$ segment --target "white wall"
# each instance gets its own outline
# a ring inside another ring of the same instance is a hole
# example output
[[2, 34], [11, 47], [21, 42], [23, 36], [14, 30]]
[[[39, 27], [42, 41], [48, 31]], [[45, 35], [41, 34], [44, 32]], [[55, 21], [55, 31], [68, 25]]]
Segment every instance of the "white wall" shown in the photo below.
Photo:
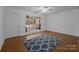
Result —
[[5, 25], [4, 26], [5, 31], [4, 29], [5, 34], [4, 32], [5, 36], [4, 34], [5, 38], [13, 37], [18, 35], [22, 35], [26, 34], [25, 29], [25, 18], [27, 15], [40, 16], [42, 17], [41, 23], [42, 25], [42, 31], [44, 29], [45, 25], [44, 24], [44, 20], [45, 16], [37, 14], [34, 14], [34, 13], [23, 10], [13, 8], [9, 7], [11, 8], [7, 7], [5, 9], [4, 22]]
[[3, 7], [0, 7], [0, 50], [2, 46], [4, 41], [3, 34]]
[[77, 13], [78, 15], [77, 14], [78, 17], [76, 25], [76, 35], [79, 36], [79, 8]]
[[13, 37], [14, 36], [18, 36], [20, 34], [19, 29], [20, 31], [19, 26], [20, 20], [19, 15], [18, 15], [14, 13], [5, 12], [4, 25], [4, 30], [5, 38]]
[[79, 10], [78, 9], [74, 9], [74, 10], [67, 11], [54, 14], [48, 15], [47, 18], [47, 25], [46, 25], [48, 30], [50, 31], [54, 31], [58, 32], [72, 35], [79, 36]]
[[79, 36], [79, 25], [78, 27], [79, 23], [79, 16], [78, 18], [79, 14], [79, 10], [77, 9], [72, 10], [59, 13], [46, 16], [38, 14], [34, 14], [34, 13], [23, 10], [12, 8], [7, 7], [6, 6], [5, 10], [4, 14], [5, 12], [4, 19], [4, 37], [6, 38], [13, 37], [18, 35], [22, 35], [26, 34], [25, 29], [25, 18], [27, 15], [40, 16], [42, 17], [41, 23], [42, 25], [42, 30], [46, 29], [46, 28], [48, 29], [46, 30], [59, 32], [72, 35]]

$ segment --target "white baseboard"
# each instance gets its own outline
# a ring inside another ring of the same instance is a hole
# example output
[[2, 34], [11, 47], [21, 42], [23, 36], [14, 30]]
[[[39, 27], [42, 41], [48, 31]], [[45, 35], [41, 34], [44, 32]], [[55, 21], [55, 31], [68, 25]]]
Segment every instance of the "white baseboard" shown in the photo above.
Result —
[[42, 31], [45, 31], [43, 30], [35, 30], [27, 32], [26, 32], [22, 34], [19, 35], [21, 36], [34, 33]]
[[2, 46], [1, 48], [0, 46], [0, 52], [1, 50]]
[[0, 46], [0, 52], [2, 47], [4, 43], [4, 42], [2, 42]]
[[[79, 35], [74, 34], [65, 32], [55, 31], [51, 31], [52, 32], [56, 32], [65, 34], [73, 36], [79, 37]], [[49, 31], [51, 30], [47, 30]]]

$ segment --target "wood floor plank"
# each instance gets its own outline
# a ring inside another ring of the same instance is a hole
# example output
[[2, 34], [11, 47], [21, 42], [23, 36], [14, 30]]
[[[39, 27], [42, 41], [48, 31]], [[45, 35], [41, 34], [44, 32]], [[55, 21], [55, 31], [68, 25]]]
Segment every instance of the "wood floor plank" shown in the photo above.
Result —
[[3, 46], [1, 50], [3, 52], [26, 52], [27, 50], [27, 49], [24, 45], [25, 38], [27, 40], [26, 38], [31, 38], [35, 36], [44, 35], [50, 35], [55, 36], [61, 39], [61, 41], [59, 45], [51, 51], [58, 52], [73, 52], [71, 51], [76, 52], [78, 52], [79, 50], [79, 37], [77, 37], [69, 35], [59, 33], [55, 32], [46, 31], [42, 31], [42, 32], [35, 33], [23, 36], [13, 37], [15, 38], [10, 38], [6, 39]]

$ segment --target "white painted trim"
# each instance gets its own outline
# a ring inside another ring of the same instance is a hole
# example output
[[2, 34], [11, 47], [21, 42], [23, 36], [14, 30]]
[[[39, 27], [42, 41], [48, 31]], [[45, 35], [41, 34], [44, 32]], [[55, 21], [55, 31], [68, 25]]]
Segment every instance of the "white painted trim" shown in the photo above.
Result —
[[2, 46], [1, 48], [0, 46], [0, 52], [1, 50]]
[[[52, 32], [56, 32], [69, 35], [79, 37], [79, 35], [69, 33], [63, 32], [55, 31], [51, 31]], [[51, 30], [47, 30], [49, 31]]]
[[42, 31], [45, 31], [43, 29], [41, 30], [36, 30], [28, 32], [26, 32], [22, 34], [19, 35], [21, 36], [34, 33]]
[[2, 43], [0, 43], [1, 44], [0, 47], [0, 52], [1, 50], [1, 49], [4, 44], [4, 38]]

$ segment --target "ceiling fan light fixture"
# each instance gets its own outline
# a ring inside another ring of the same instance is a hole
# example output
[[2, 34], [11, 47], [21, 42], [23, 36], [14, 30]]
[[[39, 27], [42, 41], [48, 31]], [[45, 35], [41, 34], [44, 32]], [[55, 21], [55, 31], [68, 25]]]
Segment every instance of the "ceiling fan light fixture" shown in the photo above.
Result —
[[47, 9], [43, 9], [40, 11], [44, 12], [47, 12]]
[[47, 6], [43, 6], [38, 8], [37, 9], [35, 12], [37, 13], [40, 12], [42, 13], [51, 12], [53, 9], [53, 7]]

